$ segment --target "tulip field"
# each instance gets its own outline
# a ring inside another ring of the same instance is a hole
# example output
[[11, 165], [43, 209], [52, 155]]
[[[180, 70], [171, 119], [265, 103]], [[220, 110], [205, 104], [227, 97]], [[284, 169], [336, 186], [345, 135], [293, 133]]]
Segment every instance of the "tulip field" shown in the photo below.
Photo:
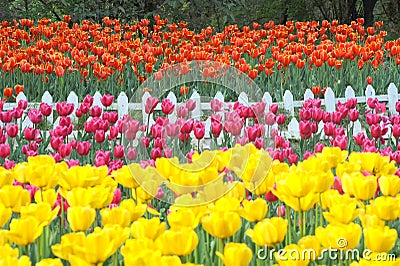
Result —
[[[0, 105], [0, 265], [84, 265], [206, 265], [236, 266], [253, 265], [400, 265], [400, 103], [396, 86], [400, 86], [400, 39], [388, 41], [379, 21], [372, 27], [364, 27], [362, 18], [344, 26], [335, 21], [288, 22], [283, 25], [253, 23], [242, 28], [232, 25], [219, 32], [210, 27], [198, 32], [191, 31], [185, 22], [173, 23], [159, 17], [125, 25], [105, 17], [101, 25], [85, 20], [72, 25], [70, 16], [64, 16], [64, 21], [53, 22], [46, 18], [36, 21], [25, 19], [0, 23], [0, 88], [3, 93]], [[203, 82], [196, 81], [168, 86], [166, 95], [145, 84], [151, 80], [166, 88], [167, 69], [172, 68], [176, 79], [194, 72], [191, 62], [203, 62]], [[144, 99], [140, 110], [120, 111], [120, 93], [132, 99], [131, 105], [141, 104], [133, 100]], [[282, 105], [287, 90], [302, 104], [290, 113]], [[268, 92], [272, 102], [256, 97], [246, 102], [237, 98], [240, 91], [253, 96]], [[345, 100], [336, 101], [334, 111], [328, 109], [325, 94], [331, 92]], [[225, 93], [223, 84], [211, 81], [222, 76], [238, 87]], [[297, 120], [299, 136], [292, 139], [287, 132], [293, 119]], [[212, 98], [206, 103], [188, 97], [194, 92]], [[375, 90], [363, 102], [359, 101], [368, 85]], [[352, 86], [356, 97], [347, 97], [346, 86]], [[69, 100], [71, 90], [80, 102]], [[307, 88], [313, 93], [303, 101]], [[225, 66], [235, 68], [234, 76]], [[177, 98], [166, 97], [172, 91]], [[260, 91], [252, 92], [254, 83]]]

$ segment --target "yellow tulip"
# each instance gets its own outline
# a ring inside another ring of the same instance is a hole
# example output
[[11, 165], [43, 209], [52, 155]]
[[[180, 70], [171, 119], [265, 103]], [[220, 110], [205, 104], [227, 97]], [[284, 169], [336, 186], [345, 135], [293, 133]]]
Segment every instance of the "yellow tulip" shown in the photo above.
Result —
[[75, 187], [91, 187], [96, 185], [100, 185], [107, 176], [108, 170], [106, 166], [96, 167], [89, 165], [84, 166], [74, 166], [70, 168], [62, 174], [60, 179], [59, 184], [63, 189], [70, 190]]
[[25, 206], [29, 204], [31, 200], [29, 191], [28, 191], [24, 189], [20, 186], [10, 186], [6, 185], [0, 189], [0, 204], [2, 204], [6, 207], [11, 207], [13, 212], [20, 212], [21, 206]]
[[307, 211], [311, 209], [318, 200], [318, 194], [313, 192], [305, 195], [305, 196], [298, 198], [299, 197], [294, 197], [288, 194], [286, 194], [281, 189], [278, 193], [275, 189], [273, 193], [277, 195], [278, 196], [280, 200], [284, 202], [294, 210], [297, 211]]
[[148, 238], [141, 238], [139, 239], [130, 239], [126, 240], [125, 244], [121, 249], [121, 254], [125, 257], [131, 256], [140, 250], [150, 249], [151, 250], [156, 250], [155, 244], [154, 241]]
[[84, 245], [85, 251], [80, 257], [91, 264], [95, 264], [102, 263], [116, 251], [114, 248], [114, 241], [108, 234], [101, 230], [97, 230], [101, 228], [96, 228], [94, 232], [88, 235], [87, 236], [85, 242], [85, 247]]
[[5, 205], [0, 204], [0, 227], [3, 227], [10, 219], [12, 215], [12, 211], [11, 208], [7, 207], [3, 206]]
[[364, 235], [365, 243], [368, 249], [369, 249], [373, 252], [378, 252], [378, 253], [390, 251], [394, 246], [398, 237], [397, 232], [395, 229], [391, 229], [387, 226], [383, 227], [368, 227], [364, 229]]
[[12, 171], [4, 168], [5, 167], [0, 167], [0, 188], [6, 185], [12, 185], [14, 180], [13, 173]]
[[282, 242], [286, 234], [287, 229], [288, 221], [280, 217], [275, 217], [269, 218], [263, 220], [259, 222], [255, 225], [254, 229], [247, 229], [246, 233], [252, 240], [255, 243], [259, 246], [267, 246], [272, 247]]
[[[329, 208], [336, 203], [339, 198], [341, 201], [341, 196], [338, 190], [332, 189], [330, 189], [320, 194], [321, 198], [321, 201], [318, 201], [318, 204], [325, 210], [329, 210]], [[348, 199], [350, 199], [350, 197], [348, 194], [344, 194], [343, 196], [347, 196]]]
[[160, 250], [148, 249], [142, 248], [138, 250], [135, 250], [135, 252], [128, 255], [124, 255], [124, 265], [129, 266], [146, 266], [159, 265], [162, 257]]
[[242, 217], [250, 222], [254, 222], [259, 221], [265, 218], [265, 216], [268, 210], [268, 206], [266, 201], [265, 200], [261, 198], [257, 198], [256, 200], [252, 201], [245, 200], [242, 202], [243, 208], [240, 214], [241, 214]]
[[238, 181], [234, 181], [232, 184], [232, 188], [227, 192], [226, 196], [236, 198], [240, 201], [242, 201], [245, 197], [245, 186], [243, 182]]
[[154, 240], [161, 234], [165, 231], [166, 227], [166, 223], [164, 222], [160, 222], [160, 218], [155, 217], [149, 220], [148, 220], [144, 218], [140, 218], [136, 221], [132, 223], [131, 228], [131, 233], [133, 237], [138, 239], [141, 238], [148, 238]]
[[248, 266], [252, 258], [252, 252], [251, 250], [246, 244], [242, 243], [227, 243], [224, 247], [224, 254], [219, 253], [217, 250], [216, 255], [221, 258], [225, 266]]
[[322, 249], [320, 242], [317, 236], [309, 235], [304, 237], [303, 237], [299, 240], [297, 245], [303, 250], [311, 250], [313, 251], [309, 253], [310, 255], [308, 258], [313, 261], [314, 261], [320, 256]]
[[162, 256], [158, 264], [156, 265], [165, 266], [179, 266], [183, 265], [181, 261], [180, 257], [176, 256]]
[[341, 224], [328, 224], [325, 228], [321, 227], [316, 228], [315, 234], [320, 241], [323, 247], [327, 248], [331, 248], [341, 250], [346, 250], [355, 248], [359, 242], [362, 234], [362, 230], [360, 225], [354, 223], [346, 224]]
[[128, 165], [124, 165], [123, 167], [117, 170], [114, 170], [111, 174], [112, 177], [120, 184], [124, 187], [129, 188], [137, 188], [139, 185], [133, 176], [131, 171], [130, 169], [131, 165], [127, 166]]
[[125, 199], [120, 203], [120, 207], [125, 209], [129, 211], [130, 218], [130, 222], [136, 221], [138, 219], [143, 216], [146, 211], [147, 205], [145, 204], [136, 204], [133, 199]]
[[380, 189], [383, 195], [388, 196], [395, 196], [399, 193], [400, 189], [400, 178], [396, 175], [384, 175], [380, 177], [378, 181], [379, 183]]
[[276, 260], [280, 266], [303, 266], [309, 265], [310, 260], [306, 253], [302, 248], [295, 244], [291, 244], [289, 245], [284, 247], [284, 249], [274, 253], [274, 256]]
[[360, 211], [360, 217], [359, 215], [363, 228], [378, 226], [384, 227], [384, 221], [378, 218], [378, 216], [374, 214], [365, 214], [365, 212], [364, 211]]
[[120, 207], [115, 207], [111, 209], [107, 208], [101, 210], [100, 213], [103, 225], [110, 224], [117, 224], [123, 227], [127, 227], [130, 226], [131, 220], [130, 214], [128, 210], [124, 208]]
[[39, 191], [41, 190], [39, 190], [35, 193], [34, 198], [37, 203], [44, 202], [46, 202], [52, 206], [56, 203], [57, 197], [57, 192], [53, 189], [50, 189], [46, 190]]
[[67, 213], [67, 219], [70, 226], [73, 231], [87, 231], [94, 221], [96, 215], [96, 211], [88, 206], [75, 206], [73, 207], [69, 207]]
[[171, 228], [175, 228], [188, 227], [194, 229], [198, 226], [199, 222], [199, 216], [198, 218], [194, 212], [193, 212], [191, 208], [181, 208], [170, 212], [167, 217], [169, 225]]
[[381, 196], [372, 201], [371, 201], [369, 206], [367, 206], [367, 212], [373, 214], [377, 215], [379, 219], [386, 221], [396, 220], [400, 215], [400, 198], [395, 198], [388, 196]]
[[55, 187], [58, 183], [59, 178], [61, 174], [60, 173], [67, 171], [68, 165], [64, 162], [60, 163], [56, 163], [52, 156], [46, 155], [38, 155], [34, 156], [28, 157], [28, 162], [27, 167], [25, 171], [26, 176], [26, 180], [31, 184], [37, 187], [45, 189], [51, 189]]
[[22, 162], [24, 163], [19, 163], [14, 166], [12, 170], [13, 174], [13, 176], [18, 182], [23, 183], [27, 183], [26, 176], [26, 174], [25, 174], [28, 163], [26, 162]]
[[[58, 257], [65, 260], [69, 260], [70, 256], [74, 254], [76, 248], [79, 247], [82, 249], [84, 249], [85, 241], [86, 238], [84, 233], [83, 232], [79, 232], [77, 233], [72, 233], [66, 234], [61, 236], [61, 242], [54, 245], [51, 248], [53, 254]], [[85, 251], [83, 250], [80, 252], [84, 252]]]
[[31, 266], [31, 262], [29, 257], [27, 256], [21, 256], [20, 258], [10, 257], [8, 257], [0, 258], [0, 265], [7, 266]]
[[25, 246], [32, 243], [42, 234], [43, 230], [43, 225], [34, 217], [29, 216], [22, 219], [13, 219], [10, 224], [10, 229], [5, 236], [11, 241], [20, 246]]
[[46, 226], [48, 226], [51, 222], [57, 215], [60, 208], [59, 206], [58, 206], [52, 210], [51, 205], [45, 202], [40, 202], [42, 203], [32, 204], [21, 208], [21, 218], [24, 218], [29, 216], [33, 217], [37, 219], [41, 225]]
[[164, 232], [156, 239], [155, 243], [157, 247], [161, 251], [163, 255], [173, 255], [182, 256], [189, 255], [197, 247], [198, 243], [198, 237], [196, 233], [193, 229], [189, 228], [181, 228], [172, 230], [168, 230]]
[[384, 175], [394, 175], [397, 170], [395, 165], [395, 161], [391, 161], [389, 156], [383, 156], [378, 153], [368, 152], [362, 153], [352, 152], [349, 157], [349, 162], [353, 162], [361, 165], [361, 169], [366, 171], [371, 174], [377, 177]]
[[345, 161], [348, 155], [348, 151], [346, 150], [342, 150], [338, 147], [324, 147], [321, 153], [317, 153], [316, 156], [321, 158], [329, 163], [329, 167], [331, 168], [335, 168], [341, 163]]
[[351, 196], [355, 196], [358, 200], [368, 200], [373, 198], [376, 192], [377, 188], [377, 181], [376, 177], [372, 175], [368, 176], [364, 176], [363, 174], [359, 173], [352, 173], [351, 175], [347, 174], [344, 174], [341, 179], [342, 183], [343, 191]]
[[57, 259], [47, 258], [49, 259], [44, 259], [36, 263], [35, 266], [63, 266], [63, 264], [60, 259], [56, 258]]
[[3, 258], [10, 257], [14, 258], [18, 258], [19, 256], [19, 252], [18, 248], [13, 248], [8, 244], [4, 244], [6, 245], [0, 245], [0, 261], [2, 257]]
[[121, 227], [120, 225], [116, 224], [107, 224], [101, 229], [97, 226], [94, 231], [96, 232], [100, 232], [110, 239], [113, 240], [111, 254], [115, 253], [125, 242], [130, 236], [131, 235], [131, 231], [129, 227]]
[[207, 232], [214, 237], [219, 238], [225, 238], [229, 237], [233, 235], [240, 229], [241, 225], [241, 220], [239, 214], [235, 212], [229, 211], [227, 212], [221, 211], [210, 212], [210, 214], [205, 216], [201, 219], [203, 229]]
[[[341, 223], [346, 224], [350, 223], [355, 219], [358, 217], [359, 213], [360, 213], [358, 208], [357, 207], [357, 203], [354, 199], [352, 202], [343, 202], [334, 204], [329, 208], [329, 212], [324, 212], [323, 214], [326, 220], [330, 223]], [[339, 198], [343, 198], [341, 197], [339, 196]]]

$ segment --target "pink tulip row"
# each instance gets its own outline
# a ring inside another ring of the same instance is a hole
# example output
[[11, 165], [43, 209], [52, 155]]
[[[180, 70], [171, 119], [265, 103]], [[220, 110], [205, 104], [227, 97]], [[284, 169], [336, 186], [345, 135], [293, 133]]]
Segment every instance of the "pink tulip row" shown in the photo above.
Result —
[[[1, 103], [0, 121], [4, 124], [0, 130], [0, 155], [6, 168], [14, 166], [14, 160], [38, 154], [51, 154], [57, 161], [65, 160], [71, 165], [91, 163], [97, 165], [107, 165], [112, 170], [120, 167], [128, 161], [141, 160], [151, 164], [159, 157], [172, 157], [177, 148], [189, 157], [197, 149], [201, 150], [201, 146], [192, 145], [192, 137], [199, 143], [207, 139], [223, 138], [219, 148], [231, 147], [237, 143], [243, 145], [252, 141], [256, 147], [268, 150], [274, 159], [296, 164], [299, 158], [305, 158], [320, 150], [327, 145], [352, 150], [381, 152], [400, 163], [400, 153], [397, 146], [400, 135], [400, 115], [388, 115], [385, 103], [381, 103], [376, 99], [368, 99], [366, 112], [359, 111], [356, 99], [350, 99], [344, 103], [338, 103], [336, 111], [331, 113], [324, 111], [320, 99], [310, 99], [304, 102], [302, 108], [298, 109], [300, 142], [286, 140], [283, 133], [287, 128], [287, 115], [280, 113], [277, 103], [267, 107], [263, 101], [247, 106], [240, 103], [226, 104], [215, 99], [210, 102], [213, 113], [210, 118], [210, 128], [206, 131], [206, 122], [192, 117], [191, 113], [196, 107], [196, 102], [192, 100], [176, 105], [168, 99], [161, 100], [155, 97], [149, 97], [145, 103], [145, 113], [155, 115], [155, 123], [150, 126], [149, 121], [141, 122], [133, 119], [128, 115], [119, 118], [118, 113], [110, 108], [115, 98], [111, 95], [104, 95], [101, 99], [104, 109], [93, 105], [94, 98], [88, 94], [76, 110], [73, 104], [59, 101], [55, 106], [55, 111], [49, 104], [41, 103], [38, 108], [29, 108], [27, 101], [19, 101], [17, 106], [11, 110], [4, 110]], [[43, 127], [51, 114], [60, 121], [47, 135]], [[354, 124], [358, 121], [365, 126], [365, 131], [351, 137]], [[20, 121], [27, 117], [34, 126], [22, 129]], [[169, 117], [175, 110], [178, 118], [173, 122]], [[161, 112], [155, 112], [157, 105], [161, 105]], [[395, 107], [400, 112], [400, 102]], [[75, 114], [77, 122], [71, 117]]]

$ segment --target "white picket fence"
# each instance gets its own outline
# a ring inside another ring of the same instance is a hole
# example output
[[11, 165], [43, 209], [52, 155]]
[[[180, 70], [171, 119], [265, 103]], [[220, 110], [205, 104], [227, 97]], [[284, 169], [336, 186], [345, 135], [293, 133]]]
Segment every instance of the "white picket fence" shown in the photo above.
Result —
[[[357, 98], [357, 102], [360, 104], [366, 103], [369, 98], [377, 98], [381, 102], [387, 102], [390, 114], [397, 114], [395, 106], [400, 97], [398, 90], [393, 82], [388, 87], [386, 95], [375, 95], [375, 89], [370, 85], [366, 87], [364, 96], [356, 96], [352, 87], [348, 86], [345, 92], [345, 98], [336, 98], [332, 89], [327, 87], [322, 104], [327, 112], [332, 112], [336, 110], [336, 105], [339, 101], [344, 102], [351, 98]], [[290, 120], [287, 131], [283, 134], [288, 138], [299, 138], [299, 121], [294, 117], [295, 109], [302, 106], [303, 101], [294, 101], [292, 93], [287, 90], [284, 94], [284, 101], [275, 103], [281, 108], [284, 108], [289, 115], [288, 119]], [[148, 117], [144, 110], [144, 106], [147, 98], [151, 96], [148, 92], [145, 92], [140, 103], [130, 103], [126, 94], [121, 92], [109, 109], [117, 111], [119, 118], [133, 111], [138, 111], [142, 112], [143, 121], [147, 121]], [[196, 101], [196, 107], [191, 113], [192, 118], [196, 120], [201, 119], [203, 111], [211, 110], [210, 102], [201, 102], [201, 97], [195, 90], [190, 98]], [[72, 90], [67, 98], [67, 103], [73, 103], [76, 109], [80, 104], [79, 99], [76, 93]], [[21, 93], [17, 96], [16, 103], [6, 103], [3, 110], [8, 110], [14, 108], [20, 100], [28, 100], [24, 93]], [[55, 110], [55, 104], [50, 93], [47, 90], [42, 97], [42, 102], [52, 105]], [[267, 91], [263, 96], [262, 101], [266, 103], [266, 112], [268, 111], [268, 107], [273, 104], [271, 95]], [[243, 92], [238, 96], [238, 101], [245, 105], [250, 105], [254, 102], [249, 102], [247, 94]], [[98, 106], [104, 110], [101, 100], [102, 95], [97, 91], [94, 95], [94, 106]], [[167, 97], [175, 106], [179, 106], [176, 95], [171, 91]], [[311, 90], [307, 89], [304, 94], [304, 100], [315, 97]], [[354, 126], [353, 136], [359, 132], [362, 131], [361, 124], [356, 122]], [[224, 103], [224, 97], [221, 92], [217, 92], [214, 98]], [[206, 122], [206, 136], [209, 136], [211, 122], [209, 117]], [[33, 126], [27, 117], [22, 123], [22, 128]], [[177, 117], [177, 107], [169, 117], [170, 121], [174, 122]], [[58, 120], [53, 122], [53, 115], [47, 118], [49, 123], [53, 123], [55, 128], [58, 124]], [[29, 107], [38, 107], [40, 103], [29, 103]], [[152, 113], [150, 119], [150, 124], [155, 124]], [[156, 110], [161, 110], [161, 102], [156, 106]], [[321, 121], [319, 127], [321, 131], [323, 125]]]

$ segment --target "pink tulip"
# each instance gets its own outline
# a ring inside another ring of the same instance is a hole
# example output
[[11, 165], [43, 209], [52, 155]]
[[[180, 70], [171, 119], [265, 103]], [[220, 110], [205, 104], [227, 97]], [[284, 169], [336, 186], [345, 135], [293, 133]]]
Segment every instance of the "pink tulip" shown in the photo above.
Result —
[[86, 105], [90, 107], [92, 104], [93, 106], [94, 101], [94, 97], [90, 95], [86, 95], [82, 103], [82, 104]]
[[9, 144], [0, 144], [0, 158], [6, 159], [5, 158], [9, 157], [9, 156], [11, 152]]
[[338, 136], [334, 138], [333, 142], [333, 146], [338, 147], [342, 150], [346, 150], [347, 148], [348, 141], [346, 136], [342, 135], [343, 136]]
[[249, 139], [245, 136], [243, 137], [237, 137], [236, 139], [236, 143], [242, 146], [245, 146], [249, 141]]
[[50, 142], [50, 146], [51, 146], [53, 150], [58, 150], [60, 144], [63, 143], [63, 138], [61, 137], [51, 137]]
[[116, 145], [115, 147], [114, 145], [114, 157], [117, 158], [122, 159], [124, 156], [124, 146], [120, 145]]
[[180, 118], [186, 118], [188, 114], [189, 111], [188, 110], [185, 106], [180, 106], [177, 112], [177, 116]]
[[158, 159], [156, 158], [161, 158], [162, 156], [162, 150], [159, 148], [153, 148], [151, 151], [151, 158], [154, 160]]
[[164, 157], [167, 158], [172, 158], [173, 152], [174, 151], [170, 148], [164, 148]]
[[141, 143], [143, 147], [148, 148], [150, 144], [150, 139], [147, 137], [142, 137], [140, 140]]
[[359, 116], [359, 111], [355, 109], [351, 109], [349, 112], [349, 117], [350, 121], [354, 122], [358, 120]]
[[292, 164], [296, 164], [298, 161], [298, 155], [293, 153], [291, 154], [290, 154], [287, 156], [288, 160], [289, 163]]
[[114, 96], [109, 94], [105, 94], [105, 95], [100, 98], [102, 99], [100, 99], [102, 104], [104, 107], [108, 107], [111, 106], [114, 100]]
[[312, 110], [308, 108], [306, 109], [307, 108], [302, 108], [301, 110], [300, 108], [299, 115], [300, 119], [304, 121], [308, 121], [312, 119]]
[[276, 116], [276, 121], [278, 125], [280, 125], [285, 124], [286, 120], [286, 116], [284, 114], [280, 114]]
[[71, 114], [73, 112], [74, 108], [74, 104], [70, 103], [62, 102], [58, 102], [56, 105], [56, 109], [57, 113], [61, 116], [67, 116]]
[[18, 108], [25, 110], [27, 108], [28, 104], [29, 103], [25, 100], [20, 100], [18, 103]]
[[254, 142], [254, 144], [257, 149], [261, 149], [264, 148], [264, 139], [262, 138], [256, 138]]
[[192, 100], [194, 99], [189, 99], [186, 103], [186, 108], [187, 108], [189, 112], [194, 110], [196, 107], [196, 101]]
[[108, 165], [110, 161], [110, 157], [111, 155], [110, 151], [108, 151], [98, 150], [95, 155], [95, 166], [97, 166]]
[[103, 143], [105, 140], [105, 132], [102, 130], [96, 130], [95, 133], [94, 137], [96, 142], [99, 143]]
[[177, 135], [178, 135], [180, 129], [179, 125], [175, 124], [167, 124], [166, 127], [165, 126], [167, 136], [172, 137], [173, 137]]
[[211, 124], [211, 130], [212, 134], [215, 138], [219, 137], [219, 136], [221, 132], [223, 127], [221, 122], [217, 121], [212, 121]]
[[13, 116], [11, 111], [4, 111], [0, 113], [0, 118], [1, 122], [6, 123], [10, 123], [12, 121], [13, 117]]
[[41, 113], [42, 113], [42, 115], [47, 117], [51, 115], [52, 111], [52, 107], [48, 104], [44, 102], [41, 103], [39, 108]]
[[118, 113], [114, 111], [108, 113], [108, 117], [107, 119], [110, 124], [115, 124], [118, 120]]
[[[115, 126], [111, 126], [109, 129], [108, 140], [112, 140], [117, 138], [118, 137], [119, 131], [117, 127]], [[134, 139], [133, 137], [132, 139]]]
[[217, 99], [214, 99], [210, 101], [210, 105], [211, 109], [215, 112], [219, 112], [221, 111], [223, 107], [223, 103]]
[[274, 114], [276, 114], [278, 111], [278, 104], [271, 104], [269, 108], [270, 109], [268, 110]]
[[315, 152], [317, 153], [321, 153], [323, 149], [325, 146], [323, 143], [318, 142], [315, 147]]
[[308, 151], [306, 151], [303, 156], [304, 161], [305, 160], [314, 155], [312, 152]]
[[13, 167], [14, 169], [15, 163], [15, 162], [11, 160], [5, 159], [5, 161], [3, 165], [4, 168], [8, 170], [12, 169]]
[[157, 124], [153, 124], [150, 129], [150, 132], [153, 138], [160, 138], [162, 135], [163, 130], [163, 126], [160, 125], [156, 123]]
[[285, 206], [283, 205], [279, 205], [278, 207], [277, 205], [276, 211], [276, 215], [279, 217], [285, 217], [286, 212], [285, 210]]
[[268, 112], [265, 117], [265, 123], [270, 126], [274, 125], [276, 121], [275, 118], [275, 114], [272, 112]]
[[12, 138], [16, 137], [18, 133], [18, 125], [16, 124], [11, 124], [6, 126], [6, 132], [9, 137]]
[[366, 117], [366, 121], [370, 126], [374, 124], [378, 124], [380, 120], [380, 116], [376, 114], [367, 114]]
[[167, 115], [171, 114], [174, 110], [175, 106], [171, 101], [172, 100], [170, 100], [166, 98], [167, 99], [163, 99], [161, 105], [161, 109], [164, 114]]
[[67, 144], [61, 143], [58, 148], [58, 152], [62, 158], [66, 158], [67, 157], [71, 154], [72, 150], [72, 146], [69, 144]]
[[28, 127], [26, 129], [25, 127], [24, 134], [24, 138], [29, 141], [35, 140], [38, 134], [39, 134], [39, 130], [33, 129], [35, 128]]
[[89, 114], [90, 114], [91, 117], [100, 117], [102, 112], [102, 111], [101, 107], [97, 106], [93, 106], [90, 110]]
[[122, 198], [122, 193], [120, 189], [121, 188], [116, 188], [114, 191], [114, 193], [113, 198], [111, 203], [114, 204], [119, 204]]
[[158, 191], [155, 197], [157, 199], [162, 199], [164, 197], [164, 193], [161, 186], [160, 188], [159, 186]]
[[156, 107], [159, 102], [159, 99], [155, 97], [151, 97], [147, 98], [147, 99], [145, 103], [145, 111], [148, 115], [149, 114], [153, 113]]
[[300, 121], [299, 126], [300, 135], [302, 139], [309, 139], [311, 137], [312, 133], [312, 126], [310, 122], [308, 121]]
[[137, 153], [136, 148], [128, 148], [127, 155], [128, 160], [131, 161], [135, 160], [137, 156]]

